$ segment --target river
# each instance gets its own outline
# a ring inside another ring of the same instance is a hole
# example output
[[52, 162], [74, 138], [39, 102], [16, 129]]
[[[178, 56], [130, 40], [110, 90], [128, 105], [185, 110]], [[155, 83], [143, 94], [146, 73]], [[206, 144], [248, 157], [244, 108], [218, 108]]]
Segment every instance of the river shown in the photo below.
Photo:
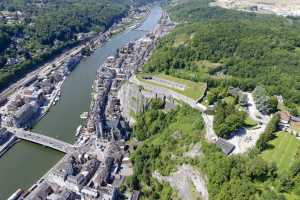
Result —
[[[62, 95], [57, 105], [50, 109], [49, 113], [40, 121], [36, 125], [32, 131], [38, 133], [44, 134], [73, 144], [75, 140], [75, 134], [77, 127], [83, 122], [80, 118], [80, 114], [89, 110], [91, 99], [90, 95], [92, 90], [92, 84], [96, 76], [96, 72], [99, 67], [105, 60], [109, 56], [114, 54], [116, 50], [131, 41], [142, 37], [145, 33], [144, 31], [128, 30], [113, 36], [110, 41], [106, 42], [103, 46], [97, 49], [91, 56], [84, 58], [67, 79], [64, 83], [62, 89]], [[28, 188], [52, 167], [58, 160], [62, 158], [63, 154], [51, 149], [38, 145], [23, 141], [17, 144], [8, 151], [0, 160], [0, 200], [5, 199], [19, 188]], [[162, 11], [158, 4], [151, 8], [151, 13], [139, 28], [139, 30], [152, 31], [158, 24]]]

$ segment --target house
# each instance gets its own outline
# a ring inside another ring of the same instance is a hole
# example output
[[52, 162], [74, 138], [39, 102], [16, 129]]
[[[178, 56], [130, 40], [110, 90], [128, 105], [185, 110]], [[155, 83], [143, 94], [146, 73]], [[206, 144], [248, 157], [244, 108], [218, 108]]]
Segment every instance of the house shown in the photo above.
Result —
[[47, 200], [71, 200], [75, 198], [75, 197], [74, 193], [66, 190], [64, 191], [63, 191], [60, 193], [53, 193], [47, 197]]
[[5, 105], [8, 101], [8, 99], [4, 97], [0, 97], [0, 107]]
[[89, 187], [84, 187], [81, 191], [81, 193], [89, 197], [93, 198], [97, 198], [99, 194], [97, 190]]
[[300, 122], [300, 117], [291, 116], [291, 120], [295, 122]]
[[66, 181], [67, 185], [69, 185], [70, 188], [72, 188], [72, 190], [77, 191], [77, 192], [81, 190], [81, 189], [85, 183], [85, 179], [84, 175], [80, 174], [75, 175], [77, 176], [71, 175], [68, 176]]
[[216, 145], [221, 149], [224, 154], [228, 155], [234, 150], [235, 146], [225, 140], [221, 138], [218, 138], [217, 142], [216, 140]]
[[71, 159], [68, 159], [65, 161], [58, 167], [53, 171], [52, 175], [58, 183], [62, 184], [65, 180], [66, 182], [67, 177], [73, 175], [75, 171], [73, 166], [72, 161]]
[[122, 139], [127, 140], [129, 136], [129, 133], [127, 131], [127, 126], [125, 122], [119, 117], [116, 119], [115, 119], [107, 121], [107, 124], [111, 134], [111, 137], [116, 140]]
[[14, 122], [14, 126], [19, 127], [28, 126], [26, 125], [30, 124], [37, 115], [39, 110], [39, 105], [38, 107], [37, 103], [32, 103], [28, 104], [26, 103], [15, 113], [13, 118]]
[[47, 182], [44, 182], [42, 183], [35, 188], [26, 198], [26, 199], [35, 200], [46, 200], [49, 195], [53, 193], [53, 189], [52, 188]]
[[101, 188], [101, 186], [105, 186], [109, 183], [111, 182], [111, 174], [114, 163], [114, 159], [112, 157], [108, 157], [104, 160], [106, 161], [101, 165], [99, 169], [100, 173], [97, 173], [96, 178], [94, 180], [94, 184], [96, 188]]
[[287, 112], [282, 111], [282, 112], [279, 113], [280, 117], [280, 123], [285, 124], [289, 124], [289, 123], [291, 119], [291, 117], [289, 113]]

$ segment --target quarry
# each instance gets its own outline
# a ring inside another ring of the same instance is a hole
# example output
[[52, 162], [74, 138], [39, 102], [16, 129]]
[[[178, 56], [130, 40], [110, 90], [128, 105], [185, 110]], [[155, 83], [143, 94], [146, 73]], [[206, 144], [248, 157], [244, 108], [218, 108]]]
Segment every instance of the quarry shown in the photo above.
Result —
[[241, 10], [242, 11], [254, 12], [266, 14], [276, 14], [282, 16], [294, 16], [292, 17], [300, 16], [300, 2], [297, 0], [217, 0], [210, 5], [215, 6], [217, 6], [229, 9]]

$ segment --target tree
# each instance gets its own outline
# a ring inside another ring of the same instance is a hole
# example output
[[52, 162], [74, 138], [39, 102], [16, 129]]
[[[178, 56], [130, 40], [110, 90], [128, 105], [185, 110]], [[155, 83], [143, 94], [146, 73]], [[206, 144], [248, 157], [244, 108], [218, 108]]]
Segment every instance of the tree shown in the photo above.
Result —
[[244, 120], [246, 116], [244, 112], [237, 111], [233, 105], [230, 105], [220, 101], [217, 105], [216, 109], [216, 113], [214, 119], [214, 129], [217, 135], [224, 138], [229, 138], [232, 133], [242, 127], [244, 123]]
[[252, 183], [246, 179], [234, 179], [229, 182], [226, 182], [223, 187], [222, 187], [220, 192], [216, 197], [215, 199], [218, 200], [254, 200], [255, 198], [256, 189], [253, 183]]
[[268, 103], [270, 111], [270, 113], [273, 113], [277, 111], [278, 110], [277, 106], [278, 108], [278, 101], [276, 97], [273, 96], [268, 99]]
[[140, 141], [142, 141], [148, 138], [157, 133], [164, 128], [168, 120], [165, 113], [160, 109], [164, 108], [165, 103], [163, 100], [157, 99], [151, 99], [151, 100], [144, 113], [139, 113], [136, 118], [136, 122], [133, 128], [134, 132], [134, 136]]
[[268, 124], [263, 134], [262, 133], [256, 144], [256, 148], [260, 151], [262, 151], [266, 149], [270, 146], [267, 142], [275, 138], [274, 132], [278, 131], [277, 130], [277, 128], [280, 118], [278, 114], [277, 114], [273, 116], [273, 117]]
[[277, 108], [278, 102], [276, 98], [277, 97], [269, 97], [266, 90], [261, 86], [257, 86], [253, 92], [253, 95], [257, 109], [264, 114], [269, 114], [277, 111]]
[[2, 31], [0, 26], [0, 28], [0, 54], [4, 52], [5, 49], [9, 46], [10, 40], [10, 39], [7, 33], [6, 34], [3, 30]]
[[0, 69], [6, 64], [7, 60], [5, 57], [0, 55]]

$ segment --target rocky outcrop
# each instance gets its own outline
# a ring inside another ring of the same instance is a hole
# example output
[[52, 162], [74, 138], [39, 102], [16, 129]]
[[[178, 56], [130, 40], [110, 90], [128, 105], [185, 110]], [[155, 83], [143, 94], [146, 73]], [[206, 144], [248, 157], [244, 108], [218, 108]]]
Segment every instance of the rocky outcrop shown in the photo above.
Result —
[[216, 0], [209, 5], [214, 6], [218, 6], [229, 9], [233, 9], [245, 11], [250, 12], [256, 12], [264, 14], [275, 14], [283, 16], [300, 16], [300, 12], [299, 10], [300, 6], [300, 2], [297, 0]]
[[191, 166], [189, 165], [183, 165], [179, 167], [177, 171], [168, 176], [164, 176], [160, 175], [160, 173], [156, 171], [153, 173], [153, 177], [157, 179], [160, 182], [164, 182], [162, 181], [168, 182], [171, 186], [173, 188], [178, 192], [178, 196], [183, 200], [190, 200], [199, 199], [208, 200], [209, 196], [207, 188], [207, 178], [203, 176], [196, 170]]
[[132, 83], [139, 85], [145, 90], [148, 91], [150, 91], [157, 96], [164, 96], [167, 98], [172, 98], [185, 103], [191, 107], [200, 111], [204, 111], [203, 109], [205, 108], [199, 104], [197, 104], [197, 101], [196, 101], [191, 98], [167, 88], [161, 87], [157, 85], [153, 85], [149, 83], [141, 81], [135, 76], [132, 76], [129, 81]]
[[144, 96], [140, 87], [132, 83], [127, 82], [123, 84], [118, 93], [118, 98], [120, 99], [121, 107], [122, 114], [129, 123], [131, 126], [135, 121], [133, 115], [136, 113], [142, 112], [144, 108], [147, 103], [147, 98], [145, 97]]

